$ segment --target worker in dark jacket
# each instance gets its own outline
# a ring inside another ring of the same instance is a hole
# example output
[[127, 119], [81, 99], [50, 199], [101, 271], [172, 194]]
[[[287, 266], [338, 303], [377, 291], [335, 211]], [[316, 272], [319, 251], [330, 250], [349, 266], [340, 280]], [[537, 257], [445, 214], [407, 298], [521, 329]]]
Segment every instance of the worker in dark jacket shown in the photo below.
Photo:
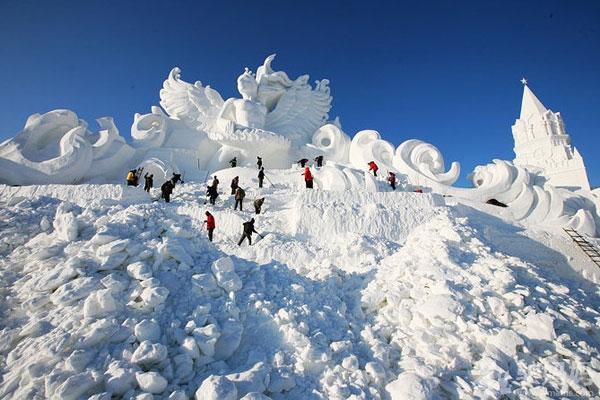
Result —
[[263, 186], [263, 182], [265, 177], [264, 168], [265, 167], [261, 167], [261, 168], [258, 174], [259, 186], [259, 188], [262, 188]]
[[173, 190], [174, 186], [171, 180], [167, 180], [161, 187], [161, 197], [164, 198], [166, 203], [170, 203], [170, 196]]
[[148, 192], [149, 193], [151, 188], [153, 187], [153, 174], [150, 174], [146, 173], [144, 177], [145, 179], [145, 183], [144, 190]]
[[265, 198], [263, 197], [264, 198], [259, 198], [255, 199], [253, 203], [255, 210], [256, 214], [260, 214], [262, 205], [263, 205]]
[[245, 238], [248, 238], [249, 245], [251, 245], [251, 239], [252, 233], [256, 233], [260, 235], [255, 229], [254, 227], [254, 223], [255, 221], [253, 217], [250, 221], [243, 223], [243, 233], [238, 243], [238, 246], [240, 246]]

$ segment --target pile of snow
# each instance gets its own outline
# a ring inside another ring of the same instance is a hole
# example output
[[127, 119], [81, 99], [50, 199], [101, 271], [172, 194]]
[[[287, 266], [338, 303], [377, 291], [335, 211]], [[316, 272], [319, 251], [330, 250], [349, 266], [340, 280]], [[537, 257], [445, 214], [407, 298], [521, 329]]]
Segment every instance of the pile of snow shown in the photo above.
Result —
[[[265, 189], [257, 187], [254, 170], [236, 168], [219, 172], [221, 194], [215, 206], [205, 203], [206, 184], [188, 182], [175, 188], [171, 204], [157, 201], [157, 188], [148, 195], [139, 188], [111, 185], [0, 187], [0, 278], [3, 300], [0, 307], [0, 397], [5, 398], [268, 399], [334, 399], [517, 398], [537, 398], [597, 395], [600, 384], [598, 269], [560, 231], [542, 232], [507, 223], [494, 215], [495, 206], [467, 204], [433, 194], [405, 192], [333, 191], [303, 189], [298, 169], [281, 176], [269, 171]], [[247, 192], [243, 211], [234, 211], [228, 183], [237, 174]], [[260, 235], [238, 246], [242, 223], [254, 217]], [[203, 227], [207, 209], [215, 216], [217, 227], [211, 244]], [[266, 197], [262, 213], [255, 216], [251, 200]]]

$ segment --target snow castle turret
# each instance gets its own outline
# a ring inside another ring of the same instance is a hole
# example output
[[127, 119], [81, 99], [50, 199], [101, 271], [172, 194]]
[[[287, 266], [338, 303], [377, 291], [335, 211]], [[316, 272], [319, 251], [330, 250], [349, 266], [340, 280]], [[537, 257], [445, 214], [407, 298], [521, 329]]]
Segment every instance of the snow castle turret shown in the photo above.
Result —
[[571, 145], [571, 137], [567, 134], [565, 124], [559, 112], [554, 112], [547, 109], [534, 94], [527, 85], [527, 81], [523, 78], [524, 90], [520, 115], [512, 127], [512, 131], [515, 143], [514, 148], [515, 155], [514, 164], [526, 167], [538, 168], [542, 170], [541, 175], [545, 176], [550, 184], [556, 187], [565, 187], [573, 190], [580, 189], [590, 189], [587, 173], [583, 159], [577, 149]]

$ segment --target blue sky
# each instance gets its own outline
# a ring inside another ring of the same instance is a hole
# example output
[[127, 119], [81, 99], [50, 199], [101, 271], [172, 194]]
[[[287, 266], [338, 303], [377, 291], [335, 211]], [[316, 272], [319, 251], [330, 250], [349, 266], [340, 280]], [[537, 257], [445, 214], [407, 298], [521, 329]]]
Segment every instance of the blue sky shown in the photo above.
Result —
[[223, 98], [237, 97], [236, 78], [247, 67], [254, 71], [268, 55], [275, 53], [274, 69], [285, 71], [293, 79], [303, 74], [310, 74], [310, 81], [329, 79], [333, 100], [330, 118], [340, 117], [343, 130], [352, 137], [362, 129], [374, 129], [396, 146], [413, 137], [434, 144], [442, 152], [447, 169], [453, 160], [461, 163], [459, 186], [468, 186], [465, 176], [476, 166], [491, 163], [494, 158], [514, 160], [511, 126], [519, 116], [523, 88], [520, 79], [526, 76], [530, 88], [548, 109], [561, 112], [573, 142], [585, 159], [591, 186], [600, 186], [600, 159], [595, 155], [600, 143], [597, 115], [600, 104], [600, 2], [592, 0], [375, 1], [218, 1], [157, 1], [153, 0], [59, 1], [2, 0], [0, 8], [0, 141], [15, 136], [23, 127], [29, 115], [61, 108], [71, 109], [96, 132], [98, 117], [112, 116], [122, 135], [128, 139], [134, 113], [150, 113], [150, 107], [159, 103], [159, 91], [172, 66], [181, 67], [183, 81], [201, 81], [219, 91]]

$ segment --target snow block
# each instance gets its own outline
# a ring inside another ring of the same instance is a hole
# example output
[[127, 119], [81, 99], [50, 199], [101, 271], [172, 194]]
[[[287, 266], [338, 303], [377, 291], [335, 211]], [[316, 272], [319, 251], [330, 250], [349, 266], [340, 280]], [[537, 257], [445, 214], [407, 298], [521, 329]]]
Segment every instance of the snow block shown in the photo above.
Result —
[[166, 379], [157, 372], [153, 371], [144, 373], [138, 371], [135, 376], [137, 382], [139, 386], [143, 391], [154, 394], [158, 394], [163, 392], [167, 387], [168, 383]]
[[386, 388], [392, 400], [402, 400], [406, 399], [417, 400], [425, 400], [429, 399], [430, 388], [425, 379], [414, 373], [410, 372], [404, 372], [399, 375], [397, 379], [388, 384]]
[[212, 375], [205, 379], [195, 394], [195, 400], [237, 400], [238, 396], [237, 389], [234, 383], [225, 377], [217, 375]]

